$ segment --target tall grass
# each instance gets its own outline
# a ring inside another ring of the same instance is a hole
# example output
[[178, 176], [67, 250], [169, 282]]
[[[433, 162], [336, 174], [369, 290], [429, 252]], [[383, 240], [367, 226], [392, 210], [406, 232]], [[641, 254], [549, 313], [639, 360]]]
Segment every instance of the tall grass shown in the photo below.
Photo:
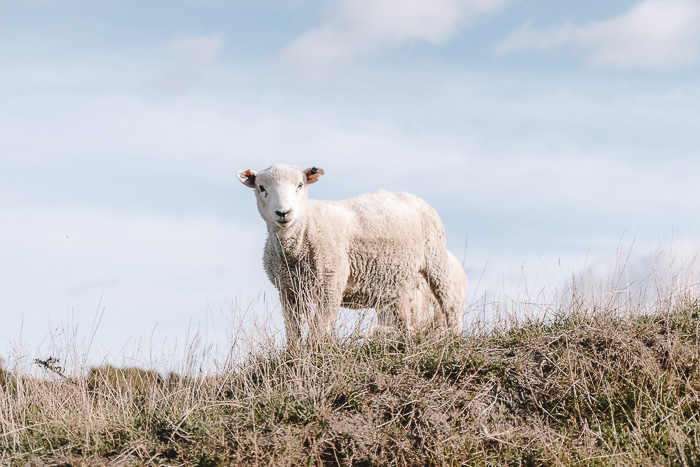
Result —
[[[287, 348], [266, 333], [245, 336], [246, 350], [226, 356], [213, 372], [199, 372], [195, 344], [174, 373], [163, 374], [138, 368], [101, 367], [68, 373], [59, 361], [46, 359], [24, 366], [8, 361], [0, 374], [0, 463], [4, 465], [428, 465], [700, 465], [700, 303], [693, 270], [655, 284], [655, 289], [623, 287], [595, 288], [582, 277], [572, 278], [565, 289], [532, 301], [478, 301], [470, 311], [471, 322], [465, 335], [421, 334], [367, 334], [353, 331]], [[502, 316], [487, 322], [473, 316]]]

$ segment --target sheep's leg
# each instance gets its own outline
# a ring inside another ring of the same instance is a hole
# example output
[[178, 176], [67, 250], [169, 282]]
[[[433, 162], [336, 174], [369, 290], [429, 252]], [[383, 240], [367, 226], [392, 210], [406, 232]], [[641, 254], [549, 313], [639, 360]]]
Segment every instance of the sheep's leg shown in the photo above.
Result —
[[331, 335], [335, 328], [335, 323], [342, 301], [342, 293], [347, 282], [347, 274], [339, 274], [335, 272], [319, 273], [317, 277], [323, 278], [316, 282], [312, 290], [316, 291], [314, 311], [309, 324], [310, 333], [315, 333], [316, 337]]
[[382, 306], [378, 305], [374, 307], [377, 314], [378, 329], [382, 331], [386, 331], [395, 328], [397, 323], [397, 318], [394, 312], [393, 308], [385, 305]]
[[374, 307], [377, 314], [377, 331], [385, 332], [392, 331], [402, 331], [411, 333], [414, 329], [411, 308], [410, 292], [406, 290], [399, 293], [397, 298], [389, 299], [386, 298], [378, 301]]
[[439, 221], [427, 217], [424, 221], [424, 232], [426, 236], [425, 253], [425, 260], [421, 272], [425, 278], [433, 295], [438, 302], [441, 313], [439, 311], [435, 313], [435, 323], [440, 327], [445, 327], [457, 333], [461, 328], [461, 314], [459, 310], [460, 306], [457, 302], [450, 266], [449, 254], [446, 249], [445, 242], [444, 229]]
[[286, 333], [288, 342], [293, 344], [297, 342], [301, 339], [302, 319], [301, 308], [296, 293], [291, 290], [280, 291], [280, 300], [282, 304]]
[[444, 256], [440, 260], [434, 262], [424, 275], [434, 296], [437, 300], [440, 308], [442, 321], [439, 327], [444, 327], [458, 333], [461, 328], [459, 306], [454, 299], [453, 287], [447, 262]]
[[336, 290], [325, 290], [319, 300], [319, 301], [314, 318], [313, 328], [317, 335], [317, 337], [331, 335], [335, 328], [335, 321], [337, 317], [342, 300], [342, 294]]
[[340, 300], [333, 300], [326, 303], [319, 309], [319, 313], [317, 316], [315, 329], [319, 336], [331, 335], [333, 332], [335, 327], [335, 323], [340, 307]]
[[410, 333], [414, 332], [414, 326], [411, 306], [410, 291], [406, 290], [401, 293], [399, 298], [394, 301], [389, 308], [394, 320], [396, 324], [396, 329]]

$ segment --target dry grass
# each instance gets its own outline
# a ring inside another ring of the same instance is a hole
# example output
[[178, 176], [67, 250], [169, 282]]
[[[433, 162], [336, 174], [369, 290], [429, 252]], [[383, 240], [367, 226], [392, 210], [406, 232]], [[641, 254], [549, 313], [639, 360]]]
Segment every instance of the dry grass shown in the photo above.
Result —
[[[499, 321], [483, 327], [474, 319], [463, 336], [383, 334], [368, 339], [357, 334], [306, 343], [288, 349], [262, 335], [246, 358], [209, 375], [187, 370], [164, 375], [135, 368], [100, 367], [78, 376], [66, 375], [57, 360], [45, 359], [27, 367], [0, 370], [0, 464], [7, 465], [326, 465], [700, 465], [700, 302], [695, 295], [671, 280], [672, 294], [659, 290], [654, 299], [615, 292], [585, 297], [575, 287], [537, 316]], [[524, 316], [516, 302], [511, 311]]]
[[700, 372], [698, 361], [700, 330], [700, 304], [689, 299], [652, 315], [621, 316], [611, 311], [579, 309], [552, 317], [458, 337], [385, 335], [368, 340], [354, 337], [310, 343], [289, 350], [271, 345], [258, 350], [239, 366], [216, 375], [193, 377], [162, 376], [136, 369], [100, 368], [81, 378], [39, 378], [8, 372], [0, 372], [0, 462], [9, 465], [319, 465], [418, 465], [511, 464], [516, 465], [637, 464], [700, 465]]

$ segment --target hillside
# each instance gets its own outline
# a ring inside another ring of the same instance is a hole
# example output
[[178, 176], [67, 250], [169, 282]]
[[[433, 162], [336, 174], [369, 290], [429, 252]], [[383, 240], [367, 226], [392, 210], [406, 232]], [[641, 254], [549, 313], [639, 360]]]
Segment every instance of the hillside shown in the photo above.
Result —
[[700, 302], [688, 299], [652, 313], [619, 313], [601, 309], [574, 308], [547, 318], [471, 332], [460, 338], [440, 336], [380, 336], [370, 340], [353, 337], [284, 349], [270, 345], [259, 349], [240, 365], [214, 376], [164, 376], [136, 369], [99, 368], [82, 378], [66, 378], [56, 375], [43, 379], [3, 371], [0, 375], [0, 463], [4, 465], [363, 465], [622, 465], [639, 464], [700, 465], [700, 370], [698, 363], [700, 331]]

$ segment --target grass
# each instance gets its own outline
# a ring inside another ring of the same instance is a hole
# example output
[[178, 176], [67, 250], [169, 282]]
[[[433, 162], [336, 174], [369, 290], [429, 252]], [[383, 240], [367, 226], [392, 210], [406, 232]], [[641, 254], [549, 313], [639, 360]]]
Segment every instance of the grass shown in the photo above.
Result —
[[166, 377], [139, 369], [94, 368], [84, 377], [39, 377], [3, 370], [0, 374], [0, 462], [4, 465], [322, 465], [626, 465], [633, 464], [700, 465], [700, 371], [698, 360], [700, 333], [700, 302], [687, 299], [654, 314], [623, 315], [607, 310], [577, 311], [454, 337], [435, 335], [381, 335], [371, 339], [352, 337], [307, 343], [291, 349], [270, 345], [259, 348], [238, 366], [214, 375]]
[[507, 319], [496, 319], [487, 326], [473, 316], [467, 332], [460, 336], [434, 334], [379, 334], [369, 338], [357, 333], [284, 347], [268, 336], [244, 336], [250, 343], [246, 357], [234, 363], [230, 358], [215, 372], [198, 372], [187, 355], [181, 372], [164, 374], [135, 367], [119, 368], [107, 366], [67, 372], [57, 358], [38, 359], [30, 366], [0, 360], [0, 465], [72, 466], [127, 465], [355, 465], [364, 466], [383, 465], [700, 465], [700, 301], [692, 287], [679, 287], [674, 279], [671, 294], [659, 289], [654, 297], [674, 297], [661, 300], [615, 292], [584, 296], [574, 287], [543, 314], [527, 313], [533, 303], [515, 303]]

